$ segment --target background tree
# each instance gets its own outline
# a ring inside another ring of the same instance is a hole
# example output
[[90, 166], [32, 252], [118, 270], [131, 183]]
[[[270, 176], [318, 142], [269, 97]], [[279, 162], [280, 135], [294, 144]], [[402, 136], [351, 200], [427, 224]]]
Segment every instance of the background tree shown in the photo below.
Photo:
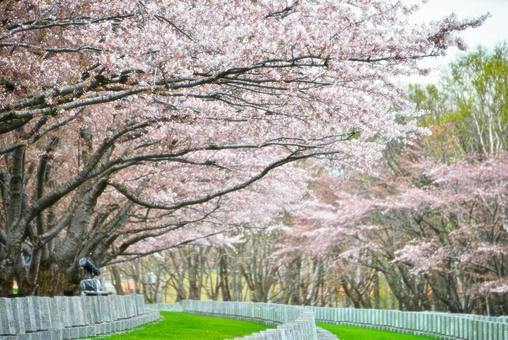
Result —
[[411, 88], [411, 94], [418, 108], [428, 112], [423, 121], [424, 125], [432, 129], [432, 137], [424, 139], [430, 151], [445, 162], [451, 162], [474, 154], [485, 158], [507, 148], [508, 138], [508, 105], [507, 100], [508, 78], [508, 43], [499, 44], [492, 52], [482, 48], [474, 52], [462, 56], [455, 62], [451, 64], [446, 74], [437, 85], [420, 86], [416, 85]]

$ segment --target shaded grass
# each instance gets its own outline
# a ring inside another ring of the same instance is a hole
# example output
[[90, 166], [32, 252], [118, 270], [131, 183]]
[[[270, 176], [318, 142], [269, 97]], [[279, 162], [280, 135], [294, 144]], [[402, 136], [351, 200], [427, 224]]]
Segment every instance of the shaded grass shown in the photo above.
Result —
[[365, 328], [357, 327], [346, 325], [338, 325], [323, 323], [317, 323], [317, 327], [318, 326], [331, 332], [335, 335], [342, 340], [389, 340], [393, 339], [402, 340], [434, 340], [438, 338], [426, 336], [420, 336], [407, 334], [403, 334], [389, 331]]
[[162, 320], [158, 322], [139, 327], [131, 331], [124, 333], [107, 337], [107, 339], [138, 340], [136, 339], [167, 339], [190, 340], [194, 339], [205, 340], [219, 340], [247, 335], [269, 328], [268, 326], [247, 321], [197, 315], [183, 313], [167, 312], [161, 312]]

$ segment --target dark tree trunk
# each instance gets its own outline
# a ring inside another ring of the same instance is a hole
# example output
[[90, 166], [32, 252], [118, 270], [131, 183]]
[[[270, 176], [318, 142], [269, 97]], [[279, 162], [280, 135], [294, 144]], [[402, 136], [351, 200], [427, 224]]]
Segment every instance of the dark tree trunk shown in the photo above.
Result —
[[374, 303], [374, 308], [379, 309], [380, 307], [380, 287], [379, 272], [375, 272], [373, 282]]
[[223, 301], [230, 301], [232, 300], [231, 295], [229, 284], [228, 269], [228, 267], [226, 255], [223, 251], [220, 251], [219, 267], [220, 283], [221, 293], [222, 291], [222, 297]]
[[44, 296], [60, 296], [66, 294], [80, 295], [79, 281], [79, 277], [75, 275], [66, 273], [67, 272], [56, 269], [45, 270], [41, 270], [39, 273], [37, 291], [37, 295]]
[[13, 284], [13, 280], [11, 279], [1, 279], [0, 282], [0, 297], [6, 297], [14, 292], [12, 292]]
[[187, 265], [188, 267], [189, 294], [189, 299], [194, 300], [200, 300], [201, 294], [201, 277], [200, 273], [201, 267], [201, 263], [200, 254], [194, 254], [188, 257]]
[[117, 295], [124, 295], [124, 291], [123, 291], [121, 275], [119, 271], [116, 267], [117, 266], [111, 266], [110, 268], [112, 279], [113, 285], [115, 289]]

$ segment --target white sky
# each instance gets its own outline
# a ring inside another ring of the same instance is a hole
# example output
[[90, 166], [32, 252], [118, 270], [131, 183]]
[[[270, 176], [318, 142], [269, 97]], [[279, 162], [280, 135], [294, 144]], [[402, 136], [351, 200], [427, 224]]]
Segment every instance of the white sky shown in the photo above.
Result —
[[[488, 48], [492, 48], [498, 43], [504, 41], [508, 41], [508, 0], [429, 0], [420, 10], [415, 16], [415, 21], [427, 21], [441, 18], [453, 12], [460, 18], [471, 17], [476, 17], [488, 13], [491, 15], [482, 26], [465, 31], [461, 35], [466, 43], [470, 51], [481, 45]], [[444, 67], [457, 56], [461, 52], [456, 49], [450, 49], [447, 57], [426, 61], [424, 65], [429, 65], [436, 68], [429, 76], [410, 79], [410, 82], [435, 82], [439, 75], [440, 69]]]

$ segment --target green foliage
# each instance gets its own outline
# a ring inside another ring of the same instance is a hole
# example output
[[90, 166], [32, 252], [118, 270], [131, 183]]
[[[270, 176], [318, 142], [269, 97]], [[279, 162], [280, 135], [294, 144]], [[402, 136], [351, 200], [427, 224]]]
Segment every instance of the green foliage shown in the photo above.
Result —
[[214, 340], [237, 337], [246, 335], [269, 328], [267, 326], [251, 322], [231, 319], [170, 312], [161, 312], [163, 320], [159, 322], [140, 327], [133, 331], [109, 337], [107, 339], [131, 340], [144, 339], [158, 339], [179, 340], [183, 339], [190, 340], [194, 339], [205, 340], [205, 339]]
[[318, 323], [318, 326], [331, 332], [336, 335], [339, 339], [344, 340], [390, 340], [394, 339], [401, 340], [428, 340], [437, 339], [432, 337], [426, 336], [421, 336], [397, 333], [388, 331], [370, 329], [344, 325], [337, 325], [322, 323]]
[[443, 161], [448, 162], [463, 158], [469, 155], [485, 155], [494, 154], [508, 147], [508, 44], [504, 43], [497, 46], [492, 52], [482, 48], [461, 57], [449, 66], [448, 70], [437, 85], [430, 85], [424, 86], [416, 85], [410, 86], [410, 98], [415, 102], [418, 109], [430, 112], [422, 118], [420, 124], [431, 129], [433, 133], [432, 137], [425, 138], [424, 142], [427, 149], [435, 156]]

